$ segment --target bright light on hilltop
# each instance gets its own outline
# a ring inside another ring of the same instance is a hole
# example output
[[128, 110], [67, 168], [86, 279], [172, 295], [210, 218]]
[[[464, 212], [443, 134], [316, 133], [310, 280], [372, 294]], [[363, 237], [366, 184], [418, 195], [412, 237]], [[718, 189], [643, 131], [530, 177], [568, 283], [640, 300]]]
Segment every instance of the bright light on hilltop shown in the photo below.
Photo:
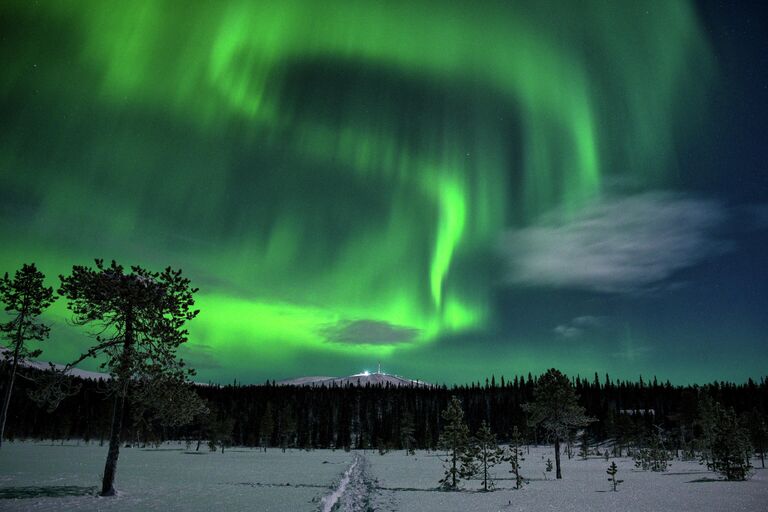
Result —
[[366, 370], [362, 372], [362, 375], [365, 376], [369, 376], [370, 374], [370, 372]]

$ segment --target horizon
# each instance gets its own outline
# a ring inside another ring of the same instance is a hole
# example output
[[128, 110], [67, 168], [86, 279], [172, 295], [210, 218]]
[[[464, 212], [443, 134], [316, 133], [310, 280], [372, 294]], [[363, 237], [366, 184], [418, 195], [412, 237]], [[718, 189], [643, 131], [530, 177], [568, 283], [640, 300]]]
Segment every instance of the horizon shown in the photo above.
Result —
[[[550, 368], [537, 372], [530, 371], [508, 375], [490, 374], [462, 382], [458, 381], [451, 382], [436, 380], [426, 380], [395, 372], [390, 372], [380, 369], [376, 371], [363, 369], [355, 373], [336, 375], [329, 375], [311, 374], [287, 376], [279, 379], [275, 378], [260, 381], [244, 382], [234, 379], [230, 382], [208, 380], [192, 379], [195, 384], [222, 386], [236, 385], [241, 386], [261, 386], [287, 383], [293, 380], [309, 378], [319, 378], [332, 380], [377, 375], [390, 376], [438, 387], [446, 386], [450, 389], [458, 387], [469, 387], [479, 384], [484, 388], [486, 381], [490, 382], [495, 379], [496, 385], [500, 387], [502, 378], [507, 385], [516, 379], [526, 381], [531, 377], [535, 380]], [[768, 380], [768, 374], [744, 377], [743, 381], [722, 379], [714, 379], [706, 381], [690, 382], [677, 382], [659, 375], [638, 375], [634, 377], [617, 377], [608, 372], [593, 371], [591, 375], [571, 374], [563, 372], [572, 382], [578, 379], [592, 383], [597, 376], [601, 387], [609, 379], [612, 384], [626, 383], [635, 384], [642, 382], [647, 385], [651, 385], [655, 380], [659, 386], [669, 384], [675, 387], [692, 387], [725, 384], [730, 384], [738, 386], [747, 385], [751, 382], [759, 386]], [[53, 361], [30, 360], [31, 366], [36, 369], [43, 371], [49, 362], [63, 368], [63, 364]], [[89, 370], [77, 365], [73, 370], [82, 370], [109, 378], [108, 374], [93, 369]], [[97, 378], [96, 376], [74, 374], [80, 378]], [[296, 384], [301, 387], [306, 384]]]

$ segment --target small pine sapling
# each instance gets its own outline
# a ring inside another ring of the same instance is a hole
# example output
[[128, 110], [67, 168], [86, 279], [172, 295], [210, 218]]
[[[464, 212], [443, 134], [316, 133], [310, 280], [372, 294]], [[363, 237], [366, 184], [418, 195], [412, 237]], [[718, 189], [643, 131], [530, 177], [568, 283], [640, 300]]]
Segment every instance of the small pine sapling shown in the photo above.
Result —
[[522, 448], [520, 448], [521, 442], [521, 437], [517, 427], [515, 425], [508, 449], [508, 455], [506, 460], [510, 462], [511, 468], [510, 472], [515, 476], [515, 488], [520, 489], [525, 481], [520, 472], [521, 468], [521, 463], [524, 460]]
[[551, 472], [553, 468], [553, 464], [551, 460], [551, 459], [548, 458], [546, 462], [546, 470], [547, 472]]
[[588, 459], [589, 451], [589, 437], [587, 429], [584, 429], [581, 434], [580, 439], [579, 456], [584, 460]]
[[495, 436], [487, 423], [483, 421], [475, 437], [474, 463], [478, 472], [481, 476], [483, 484], [483, 490], [486, 491], [494, 487], [493, 480], [489, 472], [490, 468], [500, 463], [504, 460], [504, 450], [499, 447]]
[[439, 481], [441, 488], [453, 490], [458, 489], [458, 483], [468, 469], [465, 465], [466, 454], [469, 450], [469, 430], [464, 420], [464, 415], [460, 400], [454, 396], [446, 409], [442, 412], [441, 417], [445, 422], [445, 426], [440, 436], [438, 444], [439, 448], [447, 452], [444, 460], [445, 470], [444, 477]]
[[612, 462], [606, 472], [609, 476], [608, 480], [612, 483], [612, 491], [616, 493], [618, 485], [624, 482], [624, 481], [616, 478], [618, 470], [616, 463]]

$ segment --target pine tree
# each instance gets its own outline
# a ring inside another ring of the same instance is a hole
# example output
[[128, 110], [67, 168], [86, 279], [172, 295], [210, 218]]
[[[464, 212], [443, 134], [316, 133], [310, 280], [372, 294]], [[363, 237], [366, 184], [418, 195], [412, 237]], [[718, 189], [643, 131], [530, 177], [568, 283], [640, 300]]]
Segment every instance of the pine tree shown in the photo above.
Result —
[[711, 458], [707, 466], [710, 470], [718, 472], [728, 480], [746, 480], [752, 468], [750, 461], [751, 449], [748, 432], [732, 409], [726, 409], [716, 403], [715, 408], [713, 435], [710, 447], [711, 451]]
[[[129, 273], [114, 261], [106, 267], [101, 260], [96, 260], [96, 269], [75, 265], [70, 276], [60, 276], [61, 286], [58, 292], [68, 300], [67, 306], [73, 314], [73, 323], [80, 326], [95, 325], [101, 334], [96, 336], [95, 344], [77, 359], [64, 368], [60, 376], [88, 357], [103, 357], [101, 368], [107, 370], [111, 378], [109, 382], [114, 399], [108, 454], [103, 475], [101, 496], [115, 495], [114, 483], [119, 451], [125, 403], [131, 391], [141, 387], [138, 393], [178, 417], [171, 420], [177, 424], [189, 422], [204, 406], [194, 393], [185, 395], [185, 406], [181, 408], [169, 407], [168, 390], [183, 388], [190, 392], [190, 387], [184, 387], [195, 371], [185, 368], [185, 363], [176, 357], [177, 348], [187, 341], [187, 331], [183, 326], [199, 313], [193, 309], [195, 289], [191, 287], [188, 279], [181, 276], [181, 272], [168, 268], [161, 272], [152, 272], [134, 265]], [[63, 395], [54, 391], [62, 379], [49, 383], [48, 388], [38, 396], [53, 401], [52, 407], [57, 406]]]
[[698, 407], [698, 417], [696, 423], [702, 433], [696, 443], [700, 451], [701, 463], [707, 465], [710, 463], [711, 453], [711, 446], [714, 438], [714, 434], [716, 419], [718, 412], [717, 407], [718, 405], [709, 395], [705, 394], [699, 398]]
[[229, 417], [225, 417], [217, 420], [214, 424], [214, 428], [212, 434], [212, 441], [213, 447], [212, 451], [216, 451], [216, 446], [220, 447], [220, 451], [223, 455], [226, 447], [232, 446], [233, 438], [234, 418]]
[[510, 472], [515, 476], [515, 488], [519, 490], [524, 482], [524, 479], [521, 474], [521, 463], [524, 459], [523, 452], [521, 448], [522, 438], [517, 426], [514, 426], [508, 449], [508, 454], [505, 460], [509, 461], [511, 468]]
[[579, 456], [584, 460], [588, 459], [589, 451], [589, 434], [586, 428], [581, 432], [580, 439]]
[[442, 412], [441, 417], [446, 423], [438, 442], [439, 449], [446, 451], [445, 468], [444, 476], [439, 482], [442, 488], [456, 490], [463, 473], [466, 473], [466, 468], [462, 471], [462, 459], [469, 450], [469, 431], [464, 419], [464, 415], [460, 401], [457, 397], [453, 396], [447, 408]]
[[612, 483], [612, 489], [615, 493], [617, 490], [617, 486], [624, 481], [616, 478], [616, 476], [618, 469], [615, 462], [611, 462], [611, 464], [606, 472], [609, 476], [608, 480]]
[[478, 470], [483, 483], [483, 489], [487, 491], [494, 486], [493, 481], [489, 471], [492, 467], [504, 461], [504, 450], [499, 447], [495, 435], [491, 430], [486, 421], [483, 421], [480, 428], [475, 436], [475, 443], [477, 448], [474, 455]]
[[259, 442], [265, 453], [269, 445], [272, 434], [274, 430], [274, 421], [272, 413], [271, 403], [267, 402], [265, 410], [259, 425]]
[[661, 430], [654, 435], [652, 435], [646, 445], [636, 450], [633, 457], [635, 466], [643, 470], [649, 470], [655, 472], [663, 472], [667, 470], [669, 465], [669, 461], [671, 457], [670, 453], [664, 446]]
[[574, 427], [585, 426], [595, 420], [586, 416], [584, 407], [578, 405], [578, 398], [574, 391], [568, 378], [556, 369], [551, 369], [539, 378], [534, 390], [534, 401], [523, 405], [524, 410], [529, 413], [529, 424], [533, 426], [541, 425], [550, 438], [554, 440], [555, 452], [556, 478], [562, 479], [560, 459], [560, 443]]
[[53, 295], [53, 288], [44, 287], [44, 275], [36, 268], [35, 264], [24, 264], [21, 269], [16, 271], [13, 279], [6, 273], [0, 281], [0, 300], [4, 305], [4, 311], [12, 316], [12, 320], [0, 324], [0, 334], [7, 349], [4, 354], [5, 359], [10, 362], [11, 368], [0, 411], [0, 448], [4, 437], [6, 421], [18, 366], [28, 359], [37, 357], [43, 352], [39, 349], [30, 350], [26, 343], [31, 340], [42, 341], [48, 337], [50, 330], [48, 326], [35, 321], [56, 299]]
[[749, 416], [748, 422], [752, 445], [755, 451], [760, 459], [762, 468], [765, 468], [765, 452], [768, 445], [768, 427], [765, 419], [756, 408], [754, 408]]
[[296, 433], [296, 419], [291, 408], [286, 404], [283, 408], [280, 417], [280, 440], [282, 452], [285, 453], [288, 447], [293, 446]]
[[413, 415], [407, 411], [401, 419], [400, 428], [400, 445], [405, 450], [407, 455], [411, 455], [415, 454], [415, 447], [416, 441], [414, 435], [415, 429]]

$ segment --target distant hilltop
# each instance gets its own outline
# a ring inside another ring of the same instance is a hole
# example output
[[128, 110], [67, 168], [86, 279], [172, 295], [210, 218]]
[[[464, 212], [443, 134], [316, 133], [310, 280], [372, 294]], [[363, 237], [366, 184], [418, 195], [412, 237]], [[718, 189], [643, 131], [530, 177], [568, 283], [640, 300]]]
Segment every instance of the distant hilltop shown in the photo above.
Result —
[[404, 386], [429, 387], [433, 386], [432, 384], [417, 380], [408, 379], [395, 375], [384, 373], [379, 366], [377, 372], [370, 372], [366, 371], [345, 377], [315, 376], [290, 379], [275, 382], [276, 385], [293, 386], [324, 386], [328, 387], [335, 386], [339, 387], [348, 386], [359, 386], [363, 387], [367, 385], [375, 386], [378, 385], [384, 386], [388, 385], [397, 387]]

